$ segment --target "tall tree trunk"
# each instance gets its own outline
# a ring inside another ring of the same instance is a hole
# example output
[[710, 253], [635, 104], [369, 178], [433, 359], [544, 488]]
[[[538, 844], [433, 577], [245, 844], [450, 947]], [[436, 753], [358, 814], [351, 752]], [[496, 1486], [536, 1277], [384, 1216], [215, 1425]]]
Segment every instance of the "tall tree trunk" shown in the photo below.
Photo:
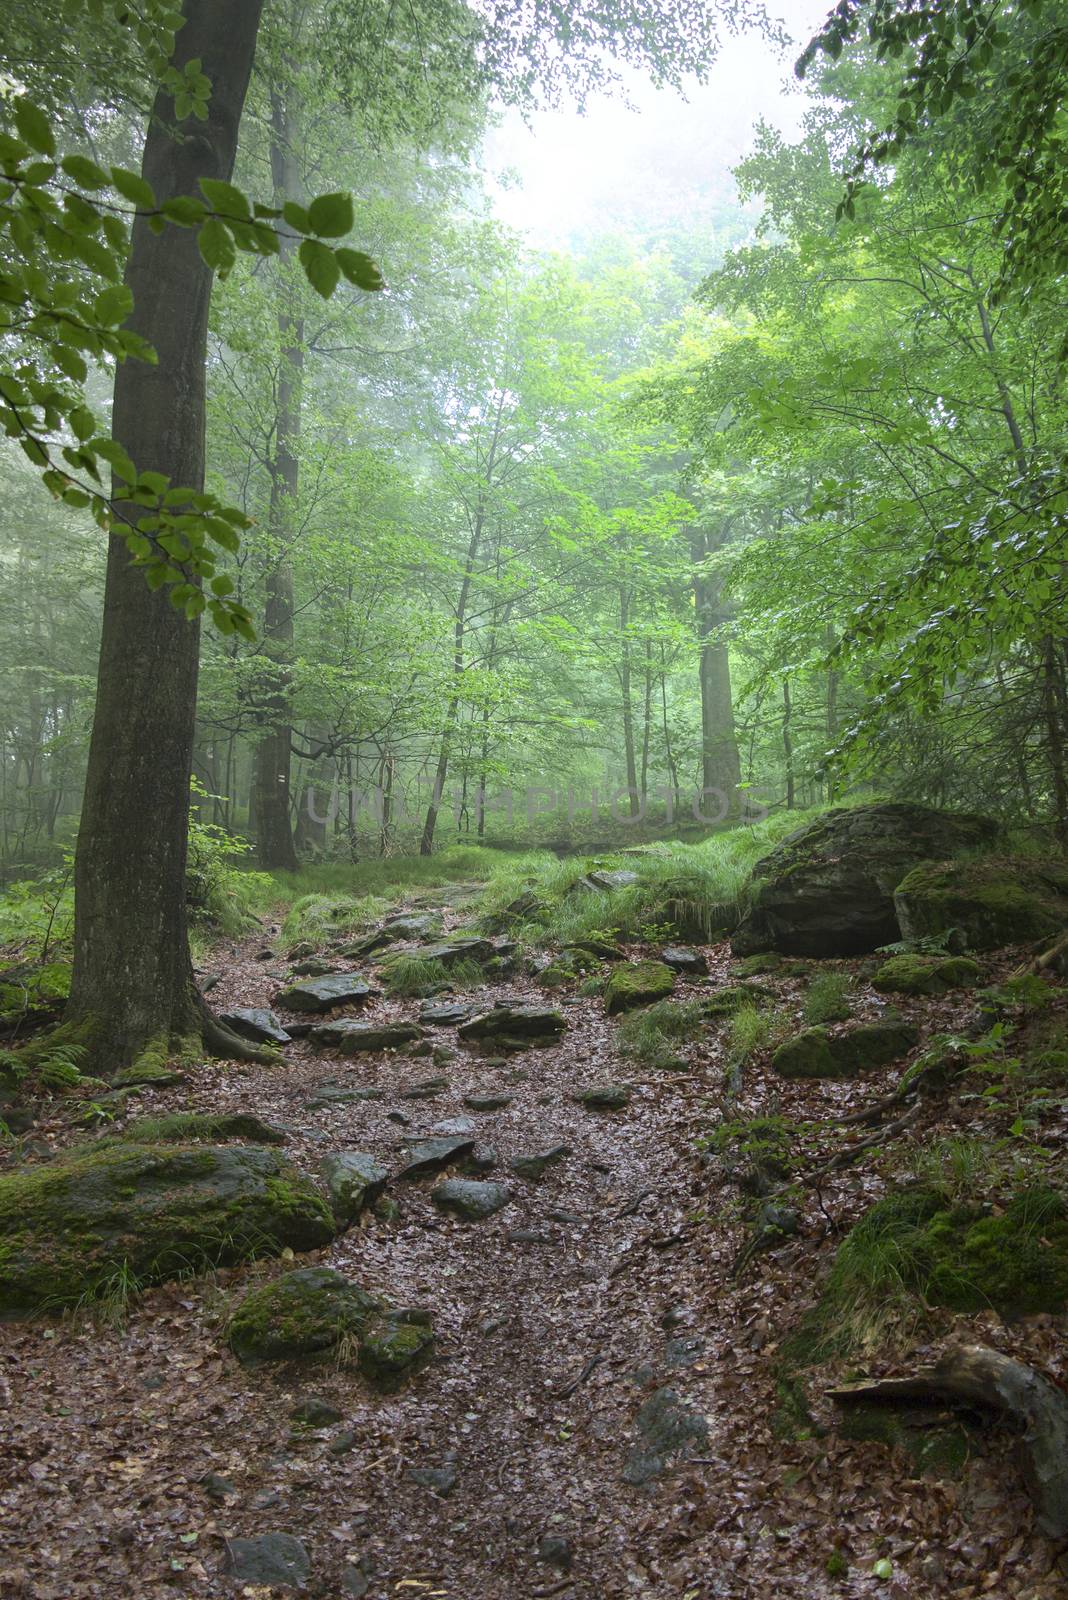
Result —
[[[279, 350], [269, 514], [271, 565], [266, 576], [262, 647], [271, 667], [264, 681], [266, 729], [255, 750], [252, 806], [259, 864], [268, 869], [295, 871], [298, 865], [292, 827], [290, 799], [292, 742], [289, 669], [294, 634], [292, 570], [289, 559], [299, 481], [298, 455], [304, 361], [304, 322], [295, 306], [297, 293], [291, 276], [298, 240], [287, 231], [281, 236], [277, 286], [278, 299], [276, 316]], [[270, 156], [275, 206], [304, 199], [293, 143], [296, 121], [290, 101], [275, 87], [271, 91]]]
[[631, 651], [628, 632], [630, 617], [630, 592], [625, 586], [620, 588], [620, 614], [621, 656], [619, 672], [621, 692], [621, 704], [629, 809], [631, 816], [639, 816], [641, 809], [641, 800], [639, 794], [633, 708]]
[[788, 810], [795, 809], [796, 795], [793, 741], [791, 723], [793, 709], [790, 682], [788, 677], [783, 679], [783, 697], [782, 738], [784, 750], [786, 782], [786, 805]]
[[[93, 1048], [99, 1065], [113, 1071], [148, 1051], [158, 1053], [195, 1039], [230, 1056], [255, 1054], [215, 1022], [195, 988], [189, 949], [185, 898], [188, 813], [200, 632], [162, 591], [150, 591], [119, 536], [109, 541], [96, 707], [77, 850], [74, 967], [67, 1021]], [[140, 469], [164, 472], [176, 487], [203, 488], [206, 337], [212, 273], [202, 260], [194, 231], [169, 227], [157, 236], [141, 216], [134, 223], [126, 281], [135, 299], [130, 325], [156, 348], [156, 365], [129, 360], [116, 369], [112, 431]], [[213, 86], [207, 121], [189, 118], [176, 130], [171, 96], [158, 94], [147, 130], [142, 170], [159, 200], [197, 192], [200, 177], [230, 179], [263, 0], [186, 0], [174, 65], [199, 58]]]
[[703, 568], [704, 560], [722, 547], [729, 530], [695, 530], [691, 534], [696, 625], [700, 648], [699, 667], [702, 731], [702, 789], [721, 791], [726, 797], [729, 815], [736, 815], [740, 802], [741, 766], [735, 727], [728, 646], [721, 633], [728, 618], [724, 600], [722, 577]]

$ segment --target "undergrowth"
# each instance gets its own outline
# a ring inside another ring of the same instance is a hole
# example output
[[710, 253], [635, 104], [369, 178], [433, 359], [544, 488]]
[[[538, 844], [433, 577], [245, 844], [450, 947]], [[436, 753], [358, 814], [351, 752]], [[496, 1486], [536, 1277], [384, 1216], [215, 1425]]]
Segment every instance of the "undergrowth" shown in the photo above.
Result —
[[650, 1067], [666, 1069], [688, 1065], [686, 1058], [679, 1055], [678, 1047], [699, 1038], [705, 1025], [701, 1002], [665, 1000], [625, 1015], [618, 1025], [617, 1038], [622, 1055]]

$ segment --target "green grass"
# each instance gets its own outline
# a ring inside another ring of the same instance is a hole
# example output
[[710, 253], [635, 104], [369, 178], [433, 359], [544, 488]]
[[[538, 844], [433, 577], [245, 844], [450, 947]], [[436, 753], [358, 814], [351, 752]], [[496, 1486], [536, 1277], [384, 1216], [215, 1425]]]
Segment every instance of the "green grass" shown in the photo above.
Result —
[[805, 996], [803, 1011], [803, 1019], [808, 1026], [834, 1021], [846, 1020], [850, 1014], [849, 1002], [850, 980], [845, 974], [826, 972], [818, 975], [811, 983]]
[[775, 1012], [759, 1010], [754, 1006], [744, 1005], [736, 1011], [731, 1019], [728, 1035], [728, 1057], [733, 1064], [741, 1065], [753, 1054], [767, 1047], [776, 1036], [780, 1026], [780, 1019]]
[[617, 1028], [617, 1038], [622, 1055], [650, 1067], [665, 1069], [687, 1065], [685, 1058], [679, 1056], [678, 1047], [699, 1038], [705, 1026], [701, 1001], [662, 1001], [649, 1007], [631, 1012], [623, 1017]]
[[[769, 851], [778, 840], [819, 813], [794, 813], [750, 827], [741, 827], [714, 835], [697, 845], [666, 843], [661, 851], [645, 855], [556, 858], [543, 852], [508, 858], [491, 877], [481, 901], [481, 911], [491, 925], [511, 902], [529, 894], [543, 906], [512, 932], [526, 944], [544, 946], [604, 935], [626, 941], [657, 940], [667, 935], [702, 941], [735, 925], [744, 907], [745, 891], [754, 862]], [[640, 881], [618, 890], [603, 892], [580, 889], [577, 882], [595, 867], [633, 870]]]
[[445, 988], [460, 990], [480, 986], [485, 980], [485, 973], [475, 961], [458, 961], [447, 966], [440, 961], [413, 954], [398, 954], [382, 962], [378, 969], [387, 991], [391, 997], [429, 996]]

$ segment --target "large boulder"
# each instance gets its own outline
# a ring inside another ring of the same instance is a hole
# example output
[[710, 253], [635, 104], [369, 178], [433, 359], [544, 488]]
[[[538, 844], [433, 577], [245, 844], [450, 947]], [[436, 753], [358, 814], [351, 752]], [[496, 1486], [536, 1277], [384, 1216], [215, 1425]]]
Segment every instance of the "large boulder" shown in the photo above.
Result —
[[61, 1308], [105, 1291], [120, 1276], [143, 1285], [158, 1283], [194, 1269], [292, 1249], [303, 1252], [327, 1244], [336, 1232], [330, 1211], [309, 1180], [273, 1150], [249, 1146], [162, 1145], [112, 1141], [73, 1149], [41, 1165], [19, 1169], [0, 1177], [0, 1315]]
[[997, 824], [980, 816], [952, 814], [913, 804], [881, 803], [857, 808], [834, 810], [788, 837], [754, 866], [749, 891], [749, 907], [730, 941], [737, 956], [772, 948], [796, 956], [827, 957], [866, 953], [902, 937], [893, 895], [899, 884], [920, 862], [945, 859], [993, 845], [998, 835]]
[[982, 858], [973, 860], [928, 862], [915, 868], [899, 883], [894, 898], [897, 918], [904, 936], [911, 940], [956, 935], [957, 945], [975, 950], [990, 950], [1016, 943], [1033, 941], [1061, 933], [1068, 925], [1068, 861], [1041, 861], [1034, 858]]
[[326, 1012], [343, 1005], [362, 1005], [370, 993], [370, 985], [360, 973], [335, 973], [318, 978], [311, 978], [280, 991], [275, 995], [275, 1003], [290, 1010], [308, 1012]]
[[292, 1361], [326, 1357], [346, 1364], [351, 1361], [377, 1387], [389, 1390], [424, 1365], [433, 1352], [433, 1336], [428, 1312], [392, 1307], [327, 1267], [300, 1268], [246, 1295], [233, 1314], [226, 1335], [231, 1348], [243, 1362]]
[[626, 1010], [655, 1003], [668, 997], [673, 991], [675, 979], [671, 967], [660, 961], [647, 960], [617, 965], [613, 970], [604, 991], [605, 1012], [610, 1016]]

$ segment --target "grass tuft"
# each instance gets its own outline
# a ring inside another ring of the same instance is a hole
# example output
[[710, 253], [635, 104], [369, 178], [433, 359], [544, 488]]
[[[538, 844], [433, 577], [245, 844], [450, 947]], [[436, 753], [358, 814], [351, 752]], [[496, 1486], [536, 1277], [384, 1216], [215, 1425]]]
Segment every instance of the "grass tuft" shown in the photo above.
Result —
[[845, 974], [828, 972], [819, 974], [811, 983], [805, 996], [802, 1020], [808, 1025], [847, 1020], [850, 1015], [848, 998], [851, 982]]
[[617, 1037], [622, 1055], [650, 1067], [665, 1069], [687, 1065], [685, 1057], [680, 1057], [678, 1047], [700, 1037], [705, 1025], [701, 1002], [665, 1000], [643, 1009], [633, 1011], [624, 1017], [618, 1025]]

